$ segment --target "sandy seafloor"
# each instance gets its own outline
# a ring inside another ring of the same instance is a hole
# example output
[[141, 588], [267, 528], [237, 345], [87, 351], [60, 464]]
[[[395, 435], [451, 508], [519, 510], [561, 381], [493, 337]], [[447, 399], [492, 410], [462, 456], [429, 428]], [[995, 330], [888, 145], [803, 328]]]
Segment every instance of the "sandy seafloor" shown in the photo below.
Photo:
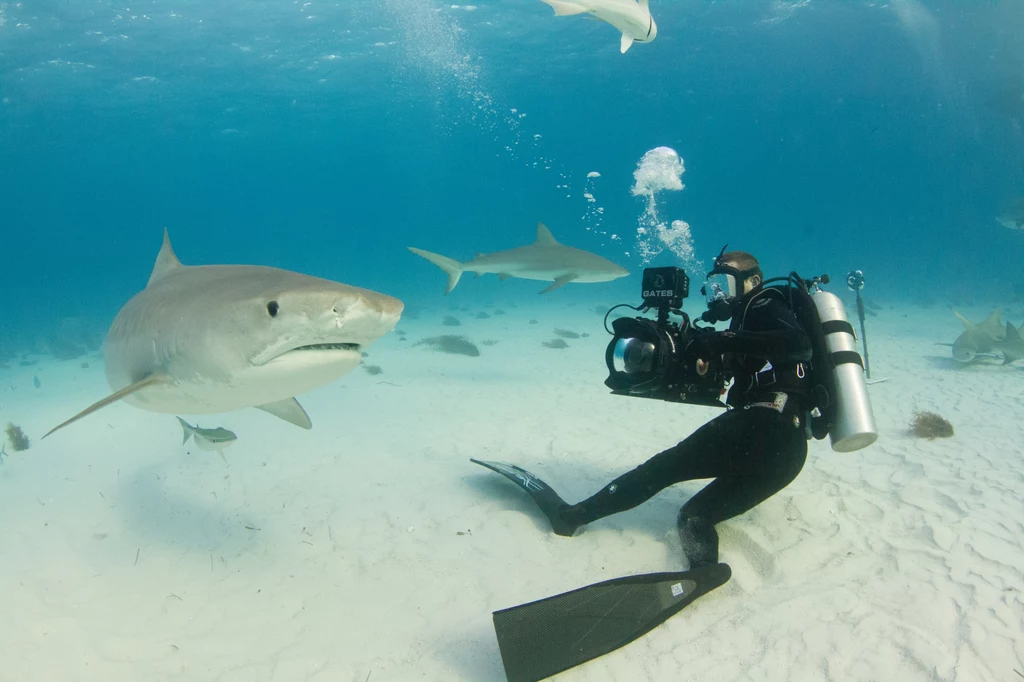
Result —
[[[602, 319], [578, 296], [555, 292], [526, 310], [494, 301], [509, 314], [473, 320], [481, 304], [450, 312], [455, 295], [398, 324], [409, 340], [391, 334], [368, 350], [379, 376], [360, 370], [301, 398], [315, 425], [308, 433], [256, 410], [197, 418], [201, 426], [226, 426], [240, 435], [225, 457], [183, 446], [175, 418], [116, 404], [41, 442], [37, 436], [110, 391], [96, 357], [0, 370], [0, 421], [20, 423], [34, 440], [32, 449], [5, 457], [0, 472], [0, 680], [182, 680], [267, 681], [504, 680], [490, 612], [617, 576], [685, 568], [674, 529], [676, 510], [702, 483], [676, 485], [637, 509], [599, 521], [570, 539], [555, 536], [525, 494], [497, 475], [469, 463], [470, 457], [516, 462], [541, 476], [574, 502], [688, 434], [716, 410], [611, 396], [604, 387]], [[1017, 366], [955, 367], [946, 346], [961, 330], [947, 307], [886, 309], [868, 321], [873, 375], [889, 380], [870, 387], [881, 439], [868, 450], [839, 455], [824, 441], [812, 443], [806, 468], [792, 485], [754, 510], [719, 526], [721, 558], [733, 568], [732, 580], [633, 644], [559, 676], [559, 680], [918, 680], [1007, 681], [1024, 671], [1024, 547], [1024, 370]], [[418, 338], [444, 333], [499, 341], [474, 359], [412, 347]], [[914, 410], [936, 410], [953, 421], [956, 437], [928, 442], [908, 435]], [[590, 333], [560, 351], [541, 346], [555, 327]], [[461, 328], [440, 326], [446, 313], [460, 317]], [[980, 307], [963, 311], [979, 320], [989, 311]]]

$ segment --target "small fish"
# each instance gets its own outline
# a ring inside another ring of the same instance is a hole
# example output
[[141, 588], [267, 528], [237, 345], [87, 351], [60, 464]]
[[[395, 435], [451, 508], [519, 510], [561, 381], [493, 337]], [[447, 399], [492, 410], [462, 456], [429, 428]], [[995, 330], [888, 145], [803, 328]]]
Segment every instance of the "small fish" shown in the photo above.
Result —
[[179, 417], [177, 418], [183, 429], [183, 445], [192, 437], [197, 447], [203, 450], [212, 451], [220, 451], [232, 444], [237, 438], [236, 434], [222, 427], [212, 428], [203, 428], [191, 425]]

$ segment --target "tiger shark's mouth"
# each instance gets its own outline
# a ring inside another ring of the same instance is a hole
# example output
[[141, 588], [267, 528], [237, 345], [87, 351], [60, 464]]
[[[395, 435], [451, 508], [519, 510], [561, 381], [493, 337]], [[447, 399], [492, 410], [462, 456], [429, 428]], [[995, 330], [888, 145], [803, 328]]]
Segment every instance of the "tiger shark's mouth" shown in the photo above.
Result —
[[303, 351], [343, 350], [360, 351], [361, 345], [357, 343], [317, 343], [296, 347], [286, 352]]
[[329, 362], [342, 357], [349, 357], [353, 354], [359, 354], [362, 348], [362, 344], [353, 342], [322, 342], [282, 348], [270, 349], [256, 356], [253, 360], [253, 364], [258, 366], [290, 361], [305, 357], [305, 362]]

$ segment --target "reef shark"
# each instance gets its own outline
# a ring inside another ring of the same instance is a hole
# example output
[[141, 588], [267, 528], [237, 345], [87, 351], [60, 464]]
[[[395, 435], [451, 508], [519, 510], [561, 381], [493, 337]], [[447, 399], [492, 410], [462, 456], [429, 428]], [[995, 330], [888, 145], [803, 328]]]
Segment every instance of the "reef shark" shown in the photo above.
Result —
[[413, 247], [407, 247], [413, 252], [441, 268], [448, 276], [446, 295], [453, 290], [464, 272], [473, 272], [477, 274], [497, 274], [502, 281], [511, 277], [554, 282], [540, 293], [545, 293], [555, 290], [570, 282], [590, 283], [611, 281], [629, 274], [627, 270], [598, 255], [559, 243], [543, 223], [538, 223], [536, 240], [532, 244], [486, 255], [480, 254], [470, 261], [462, 263], [450, 258]]
[[996, 353], [1001, 356], [1005, 365], [1017, 360], [1024, 359], [1024, 338], [1020, 335], [1024, 325], [1019, 329], [1008, 322], [1004, 326], [1001, 320], [1002, 309], [996, 308], [984, 322], [973, 323], [954, 309], [953, 313], [964, 325], [965, 330], [952, 344], [954, 360], [965, 363], [970, 362], [980, 357], [995, 357]]
[[396, 326], [404, 306], [400, 300], [379, 293], [291, 271], [264, 266], [236, 265], [185, 266], [177, 259], [165, 229], [162, 246], [146, 287], [125, 304], [114, 320], [105, 340], [105, 377], [114, 392], [48, 432], [44, 437], [120, 399], [145, 410], [167, 413], [210, 414], [254, 406], [308, 430], [311, 420], [294, 396], [332, 382], [359, 365], [362, 350]]
[[606, 22], [621, 32], [620, 52], [624, 53], [636, 42], [645, 43], [653, 41], [657, 34], [657, 27], [650, 12], [648, 0], [541, 0], [553, 8], [556, 16], [583, 15]]

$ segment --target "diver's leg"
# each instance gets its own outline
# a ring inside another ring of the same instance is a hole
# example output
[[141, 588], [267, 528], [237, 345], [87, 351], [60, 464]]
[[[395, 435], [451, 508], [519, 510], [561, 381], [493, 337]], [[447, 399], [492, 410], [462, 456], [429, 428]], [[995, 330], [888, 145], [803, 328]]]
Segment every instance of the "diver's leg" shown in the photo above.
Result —
[[745, 447], [751, 436], [747, 435], [755, 425], [750, 422], [750, 411], [730, 411], [718, 416], [700, 427], [695, 432], [675, 446], [656, 455], [631, 471], [617, 478], [588, 499], [560, 510], [560, 522], [554, 531], [561, 535], [572, 535], [578, 527], [609, 515], [630, 509], [646, 501], [666, 487], [682, 481], [705, 478], [713, 478], [731, 473], [730, 464], [735, 458], [735, 450]]
[[683, 551], [689, 562], [689, 571], [705, 565], [718, 563], [719, 538], [713, 524], [706, 518], [698, 516], [688, 517], [681, 508], [677, 519], [679, 535]]
[[752, 463], [760, 470], [756, 473], [724, 476], [717, 478], [692, 497], [680, 510], [677, 521], [682, 550], [689, 560], [691, 570], [707, 563], [718, 563], [718, 537], [713, 525], [748, 511], [792, 482], [800, 472], [806, 459], [807, 446], [802, 432], [794, 434], [784, 427], [765, 435], [764, 448], [757, 448], [751, 453]]

